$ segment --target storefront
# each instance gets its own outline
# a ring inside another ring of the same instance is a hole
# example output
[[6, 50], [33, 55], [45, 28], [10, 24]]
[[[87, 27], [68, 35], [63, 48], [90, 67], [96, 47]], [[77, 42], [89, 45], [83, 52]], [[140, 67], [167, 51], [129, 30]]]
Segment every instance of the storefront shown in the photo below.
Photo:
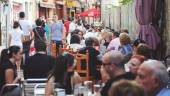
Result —
[[56, 7], [55, 8], [55, 4], [47, 2], [40, 2], [39, 5], [39, 17], [49, 18], [53, 16], [54, 15], [54, 11]]
[[75, 0], [66, 0], [65, 5], [66, 7], [67, 5], [67, 13], [69, 17], [73, 18], [76, 16], [74, 15], [78, 13], [81, 12], [81, 5], [79, 1]]
[[19, 14], [18, 16], [19, 12], [24, 11], [23, 8], [23, 4], [21, 3], [15, 3], [15, 1], [12, 5], [12, 10], [13, 8], [12, 12], [13, 18], [14, 21], [19, 19]]

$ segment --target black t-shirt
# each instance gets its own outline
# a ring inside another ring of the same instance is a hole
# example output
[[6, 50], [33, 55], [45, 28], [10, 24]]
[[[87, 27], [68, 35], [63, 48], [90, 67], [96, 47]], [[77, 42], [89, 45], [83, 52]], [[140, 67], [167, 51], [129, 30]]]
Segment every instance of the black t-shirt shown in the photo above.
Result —
[[133, 80], [137, 77], [133, 74], [134, 73], [128, 72], [124, 74], [116, 77], [115, 79], [108, 80], [103, 88], [101, 92], [101, 96], [108, 96], [108, 92], [111, 87], [111, 85], [115, 82], [123, 79], [128, 80]]
[[24, 71], [24, 75], [25, 79], [30, 78], [47, 78], [49, 73], [55, 65], [56, 62], [55, 58], [52, 57], [45, 54], [40, 54], [39, 53], [35, 54], [36, 55], [30, 57], [25, 60]]
[[8, 69], [12, 69], [14, 72], [14, 80], [17, 76], [17, 68], [15, 63], [14, 65], [11, 61], [7, 60], [7, 61], [1, 64], [0, 67], [0, 90], [2, 88], [5, 83], [6, 79], [5, 81], [5, 71]]
[[[38, 41], [42, 41], [42, 39], [45, 40], [45, 31], [43, 27], [37, 27], [33, 29], [35, 42]], [[40, 39], [40, 37], [41, 37], [41, 38]]]

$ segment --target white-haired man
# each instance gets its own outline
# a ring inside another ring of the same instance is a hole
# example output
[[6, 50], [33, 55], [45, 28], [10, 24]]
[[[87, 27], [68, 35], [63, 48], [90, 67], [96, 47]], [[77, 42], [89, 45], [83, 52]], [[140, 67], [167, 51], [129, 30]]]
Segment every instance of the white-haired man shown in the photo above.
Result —
[[167, 84], [169, 80], [168, 73], [165, 66], [159, 61], [155, 60], [149, 60], [147, 61], [146, 61], [142, 64], [140, 66], [138, 70], [136, 81], [147, 91], [148, 95], [149, 96], [170, 96], [170, 90], [168, 89], [167, 88]]
[[126, 73], [124, 69], [124, 64], [121, 63], [124, 61], [124, 55], [119, 51], [117, 51], [113, 50], [115, 51], [110, 51], [103, 56], [102, 61], [103, 65], [101, 70], [102, 80], [106, 78], [107, 76], [108, 80], [104, 80], [106, 81], [106, 83], [101, 92], [101, 96], [108, 96], [108, 92], [112, 84], [113, 83], [120, 80], [124, 79], [129, 80], [133, 80], [135, 79], [135, 75], [134, 75], [131, 73], [130, 72]]

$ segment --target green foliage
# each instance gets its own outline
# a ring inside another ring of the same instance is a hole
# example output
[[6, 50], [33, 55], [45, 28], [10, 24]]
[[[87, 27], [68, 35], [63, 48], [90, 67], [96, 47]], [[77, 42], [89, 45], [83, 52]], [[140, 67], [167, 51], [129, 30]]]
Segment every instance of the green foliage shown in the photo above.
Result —
[[133, 0], [119, 0], [119, 3], [122, 5], [127, 5], [133, 2]]

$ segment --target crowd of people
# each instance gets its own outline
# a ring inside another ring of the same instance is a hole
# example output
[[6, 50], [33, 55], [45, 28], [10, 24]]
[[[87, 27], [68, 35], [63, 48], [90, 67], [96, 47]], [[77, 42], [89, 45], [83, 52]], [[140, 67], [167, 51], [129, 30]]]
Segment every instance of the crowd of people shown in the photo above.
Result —
[[[89, 75], [94, 79], [95, 83], [99, 83], [103, 85], [103, 86], [100, 92], [100, 96], [170, 96], [170, 89], [168, 89], [168, 84], [170, 80], [167, 69], [162, 61], [154, 60], [151, 54], [151, 50], [145, 41], [139, 39], [135, 40], [132, 40], [127, 29], [120, 30], [116, 31], [113, 29], [108, 29], [103, 26], [89, 25], [85, 20], [77, 18], [78, 19], [59, 20], [56, 14], [52, 20], [44, 20], [44, 18], [40, 18], [36, 19], [34, 25], [30, 24], [28, 20], [25, 19], [25, 12], [20, 12], [19, 16], [21, 20], [14, 21], [13, 28], [10, 33], [9, 44], [9, 48], [2, 50], [0, 60], [0, 90], [6, 84], [15, 84], [21, 82], [22, 78], [17, 74], [18, 70], [23, 69], [24, 79], [35, 78], [47, 78], [47, 81], [45, 91], [45, 96], [51, 96], [54, 92], [54, 87], [66, 89], [66, 94], [74, 94], [76, 85], [82, 84], [83, 81], [80, 75], [76, 72], [75, 68], [76, 64], [76, 58], [72, 55], [67, 52], [64, 52], [61, 54], [56, 53], [56, 57], [49, 56], [51, 50], [50, 45], [55, 43], [58, 51], [59, 47], [67, 44], [67, 47], [72, 49], [72, 50], [81, 54], [86, 54], [87, 50], [89, 53]], [[34, 47], [36, 51], [34, 54], [30, 54], [30, 49]], [[100, 70], [98, 70], [97, 66], [100, 66]]]

